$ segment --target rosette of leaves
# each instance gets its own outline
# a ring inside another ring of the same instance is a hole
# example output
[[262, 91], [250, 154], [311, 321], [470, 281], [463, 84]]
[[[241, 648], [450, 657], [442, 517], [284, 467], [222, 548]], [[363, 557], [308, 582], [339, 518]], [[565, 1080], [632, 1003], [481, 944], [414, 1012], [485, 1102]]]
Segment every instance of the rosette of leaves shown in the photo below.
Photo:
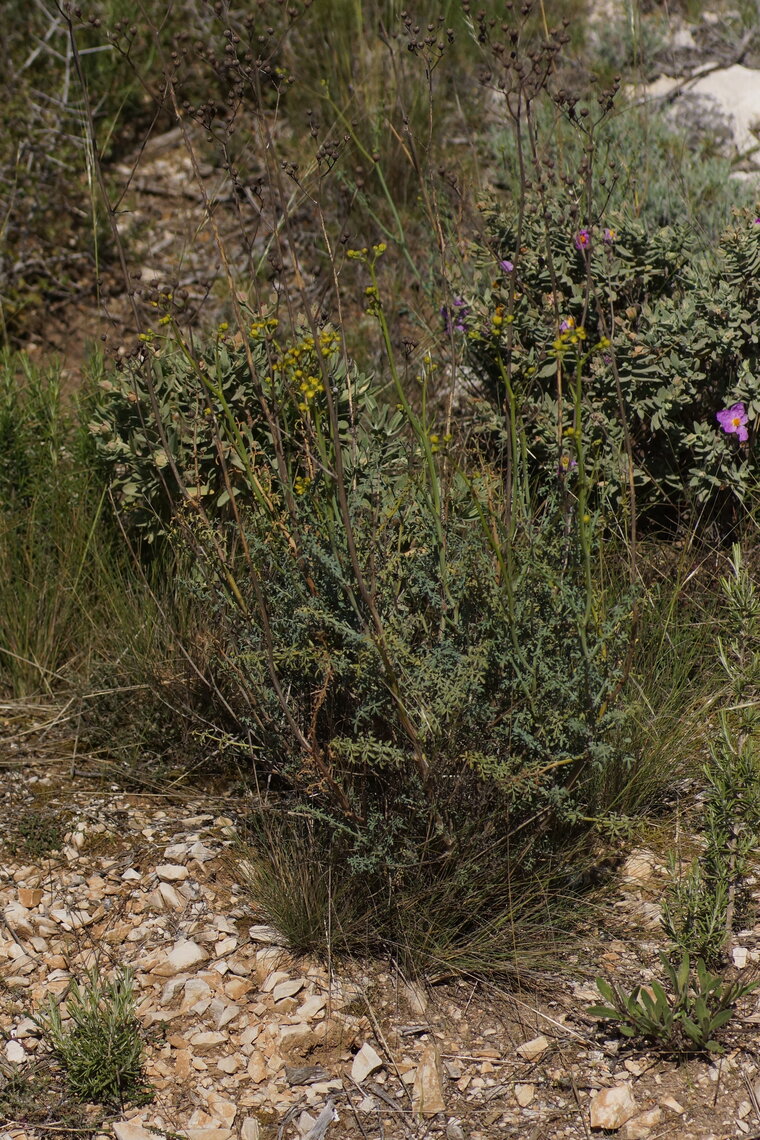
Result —
[[671, 992], [670, 996], [659, 981], [653, 980], [648, 986], [635, 986], [629, 993], [602, 978], [595, 979], [597, 987], [606, 1004], [590, 1006], [587, 1011], [591, 1016], [616, 1022], [622, 1035], [629, 1038], [643, 1038], [677, 1052], [694, 1052], [723, 1053], [723, 1047], [714, 1035], [733, 1017], [737, 1002], [760, 986], [760, 982], [726, 981], [719, 975], [710, 973], [702, 959], [698, 959], [693, 972], [689, 955], [685, 951], [677, 967], [663, 953], [659, 955]]
[[[573, 385], [580, 367], [584, 450], [588, 460], [588, 476], [613, 503], [627, 493], [630, 448], [639, 517], [669, 527], [688, 519], [711, 518], [725, 528], [735, 522], [758, 479], [754, 424], [760, 414], [760, 338], [754, 317], [760, 300], [760, 227], [749, 214], [738, 216], [709, 255], [692, 253], [689, 233], [676, 226], [650, 230], [624, 217], [589, 226], [590, 248], [579, 250], [560, 203], [549, 201], [545, 210], [528, 209], [522, 219], [495, 208], [487, 214], [491, 246], [480, 250], [480, 275], [474, 297], [467, 299], [472, 315], [466, 343], [472, 369], [493, 410], [481, 428], [496, 446], [506, 440], [509, 401], [526, 435], [534, 474], [547, 485], [555, 479], [560, 457], [557, 440], [574, 422]], [[721, 431], [715, 413], [739, 401], [749, 414], [750, 437], [746, 446]], [[585, 328], [586, 338], [574, 351], [557, 351], [560, 326], [569, 320]], [[505, 260], [515, 267], [507, 274], [498, 265]]]

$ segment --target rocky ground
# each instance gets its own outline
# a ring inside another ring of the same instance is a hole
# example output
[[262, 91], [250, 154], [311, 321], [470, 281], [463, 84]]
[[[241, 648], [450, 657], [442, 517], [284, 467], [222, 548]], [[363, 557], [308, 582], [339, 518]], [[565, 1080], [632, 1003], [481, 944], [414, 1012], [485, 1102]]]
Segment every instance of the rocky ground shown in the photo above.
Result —
[[[386, 963], [321, 963], [293, 957], [235, 879], [229, 832], [239, 801], [200, 794], [178, 797], [128, 793], [72, 770], [71, 760], [20, 752], [11, 731], [1, 758], [5, 774], [0, 802], [4, 840], [0, 872], [0, 1140], [44, 1140], [70, 1132], [106, 1140], [148, 1140], [153, 1135], [191, 1140], [360, 1140], [445, 1136], [450, 1140], [519, 1137], [523, 1140], [613, 1134], [624, 1140], [675, 1136], [688, 1140], [760, 1135], [760, 998], [748, 997], [723, 1037], [727, 1052], [713, 1062], [699, 1058], [677, 1061], [613, 1037], [584, 1012], [597, 997], [592, 976], [598, 972], [629, 986], [652, 978], [661, 941], [658, 902], [666, 870], [654, 852], [640, 847], [623, 863], [584, 946], [570, 958], [570, 972], [546, 979], [538, 992], [519, 988], [510, 992], [469, 979], [433, 987], [404, 978]], [[107, 975], [117, 964], [134, 966], [138, 1016], [147, 1042], [147, 1076], [156, 1095], [150, 1104], [108, 1115], [90, 1105], [72, 1117], [70, 1104], [35, 1094], [35, 1078], [57, 1076], [32, 1015], [49, 995], [62, 998], [93, 961]], [[751, 977], [760, 958], [759, 927], [741, 933], [734, 973]]]

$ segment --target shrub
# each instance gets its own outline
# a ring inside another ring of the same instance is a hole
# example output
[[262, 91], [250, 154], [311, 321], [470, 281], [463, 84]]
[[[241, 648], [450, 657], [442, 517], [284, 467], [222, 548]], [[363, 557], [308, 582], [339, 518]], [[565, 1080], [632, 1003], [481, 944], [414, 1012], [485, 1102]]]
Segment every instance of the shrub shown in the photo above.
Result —
[[[597, 219], [572, 227], [558, 198], [549, 196], [542, 206], [534, 198], [524, 212], [492, 208], [487, 212], [490, 241], [480, 251], [480, 272], [473, 295], [467, 298], [469, 313], [466, 342], [471, 368], [495, 412], [490, 425], [497, 440], [505, 437], [507, 416], [525, 417], [535, 478], [550, 485], [559, 463], [577, 463], [579, 438], [586, 454], [588, 479], [620, 510], [628, 496], [630, 464], [637, 509], [643, 519], [666, 526], [711, 518], [724, 532], [742, 516], [744, 505], [758, 480], [753, 428], [760, 411], [760, 343], [750, 315], [757, 309], [760, 260], [760, 227], [750, 215], [738, 215], [710, 259], [691, 254], [689, 233], [675, 226], [651, 231], [625, 217]], [[748, 421], [746, 432], [730, 434], [716, 421], [717, 412], [740, 403]], [[581, 436], [576, 437], [574, 387], [582, 387]]]
[[[480, 870], [481, 925], [504, 911], [505, 851], [510, 850], [509, 891], [557, 874], [557, 851], [577, 842], [600, 805], [594, 798], [598, 772], [629, 761], [611, 741], [630, 630], [631, 596], [596, 586], [588, 570], [601, 556], [594, 518], [577, 519], [560, 493], [535, 517], [515, 502], [498, 472], [463, 452], [414, 412], [397, 386], [400, 410], [388, 410], [376, 385], [346, 362], [330, 329], [282, 344], [266, 321], [257, 323], [248, 345], [216, 342], [193, 361], [172, 347], [151, 357], [149, 372], [114, 375], [93, 429], [99, 453], [112, 469], [114, 496], [137, 531], [190, 544], [197, 558], [186, 580], [213, 641], [214, 683], [235, 717], [238, 748], [293, 796], [299, 809], [339, 838], [343, 867], [371, 883], [391, 882], [401, 891], [444, 890], [466, 865]], [[185, 498], [173, 524], [170, 491]]]
[[109, 982], [102, 978], [98, 966], [94, 965], [88, 971], [83, 983], [72, 982], [70, 993], [64, 1004], [68, 1025], [64, 1023], [60, 1007], [52, 996], [36, 1019], [50, 1048], [64, 1067], [72, 1096], [79, 1100], [122, 1108], [128, 1102], [145, 1103], [153, 1098], [143, 1076], [143, 1043], [140, 1026], [135, 1017], [131, 971], [123, 969]]

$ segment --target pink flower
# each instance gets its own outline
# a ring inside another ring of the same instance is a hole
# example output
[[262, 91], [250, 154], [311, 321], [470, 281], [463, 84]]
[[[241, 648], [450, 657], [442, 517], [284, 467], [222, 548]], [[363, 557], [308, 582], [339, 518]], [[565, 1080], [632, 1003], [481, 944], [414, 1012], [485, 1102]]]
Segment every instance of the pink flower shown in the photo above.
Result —
[[506, 273], [511, 273], [514, 269], [514, 264], [508, 259], [504, 259], [499, 262], [500, 268]]
[[738, 402], [730, 407], [717, 412], [716, 417], [723, 431], [729, 434], [737, 434], [740, 442], [745, 443], [748, 438], [748, 415], [744, 403]]
[[584, 252], [590, 248], [591, 242], [591, 236], [590, 231], [586, 228], [582, 228], [577, 233], [575, 237], [575, 246], [579, 251]]

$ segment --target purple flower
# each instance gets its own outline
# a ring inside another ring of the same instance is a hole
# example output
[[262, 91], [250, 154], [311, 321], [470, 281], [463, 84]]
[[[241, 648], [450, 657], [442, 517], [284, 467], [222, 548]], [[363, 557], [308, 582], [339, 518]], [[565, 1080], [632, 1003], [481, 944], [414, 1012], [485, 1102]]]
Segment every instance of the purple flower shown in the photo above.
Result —
[[514, 265], [511, 261], [507, 259], [502, 259], [499, 263], [500, 268], [506, 273], [511, 273], [514, 269]]
[[574, 318], [571, 316], [567, 318], [562, 320], [559, 327], [561, 332], [567, 332], [573, 330], [575, 327], [575, 323]]
[[446, 334], [450, 334], [452, 330], [459, 332], [463, 332], [467, 331], [467, 318], [469, 314], [469, 309], [462, 297], [455, 297], [453, 303], [451, 310], [448, 306], [442, 306], [440, 311], [444, 321], [444, 325]]
[[760, 225], [760, 217], [756, 217], [754, 220], [754, 224], [756, 225]]
[[606, 245], [612, 245], [616, 238], [616, 234], [615, 230], [608, 227], [604, 229], [602, 242]]
[[558, 475], [562, 477], [568, 474], [573, 469], [577, 468], [577, 460], [567, 454], [563, 454], [560, 458], [557, 471]]
[[591, 242], [591, 232], [586, 228], [581, 228], [575, 236], [575, 246], [579, 251], [584, 252], [590, 248]]
[[740, 442], [745, 443], [748, 438], [748, 415], [744, 403], [738, 402], [730, 407], [717, 412], [716, 417], [723, 431], [729, 434], [737, 434]]

